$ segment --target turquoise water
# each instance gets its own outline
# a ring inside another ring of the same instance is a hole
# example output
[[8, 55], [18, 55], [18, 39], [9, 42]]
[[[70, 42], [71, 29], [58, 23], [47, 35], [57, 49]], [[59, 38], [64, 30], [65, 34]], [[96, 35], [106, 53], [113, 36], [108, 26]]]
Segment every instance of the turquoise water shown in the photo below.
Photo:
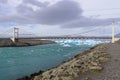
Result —
[[27, 47], [12, 47], [4, 48], [0, 48], [0, 80], [14, 80], [21, 77], [32, 74], [32, 73], [37, 72], [41, 70], [45, 70], [56, 66], [60, 64], [64, 61], [68, 60], [74, 56], [75, 55], [92, 47], [94, 45], [84, 45], [82, 44], [76, 45], [72, 43], [73, 44], [68, 43], [68, 44], [61, 42], [56, 44], [43, 45]]

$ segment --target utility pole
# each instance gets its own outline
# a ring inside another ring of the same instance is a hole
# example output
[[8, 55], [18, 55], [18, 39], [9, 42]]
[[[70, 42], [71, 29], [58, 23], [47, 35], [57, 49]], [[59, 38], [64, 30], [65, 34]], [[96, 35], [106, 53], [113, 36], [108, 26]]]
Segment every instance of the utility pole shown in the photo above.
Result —
[[114, 33], [115, 23], [113, 21], [112, 26], [112, 43], [116, 42], [115, 41], [115, 38]]

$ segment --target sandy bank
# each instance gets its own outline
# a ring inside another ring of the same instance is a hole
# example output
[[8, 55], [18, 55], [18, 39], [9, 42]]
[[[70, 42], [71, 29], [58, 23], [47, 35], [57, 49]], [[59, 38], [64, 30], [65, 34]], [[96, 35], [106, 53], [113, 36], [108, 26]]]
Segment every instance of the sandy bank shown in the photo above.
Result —
[[18, 42], [14, 43], [11, 39], [7, 38], [9, 39], [5, 38], [3, 39], [2, 37], [0, 40], [0, 47], [18, 47], [31, 46], [39, 45], [46, 44], [50, 44], [55, 43], [55, 42], [48, 40], [41, 40], [27, 39], [19, 39]]

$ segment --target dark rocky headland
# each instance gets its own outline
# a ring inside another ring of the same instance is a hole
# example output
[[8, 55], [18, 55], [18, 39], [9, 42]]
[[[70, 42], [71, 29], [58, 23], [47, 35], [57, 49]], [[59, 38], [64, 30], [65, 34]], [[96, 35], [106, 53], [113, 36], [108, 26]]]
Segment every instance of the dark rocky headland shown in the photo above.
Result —
[[16, 79], [19, 80], [120, 80], [120, 62], [120, 41], [117, 42], [113, 44], [111, 43], [105, 44], [101, 44], [94, 47], [89, 50], [86, 51], [77, 55], [72, 59], [60, 65], [55, 68], [45, 71], [40, 71], [37, 73], [31, 74], [30, 76], [26, 76], [22, 78]]
[[48, 44], [52, 44], [56, 42], [53, 41], [47, 40], [43, 40], [29, 39], [21, 39], [23, 38], [18, 39], [18, 41], [17, 42], [13, 42], [10, 38], [0, 38], [0, 47], [19, 47], [32, 46], [39, 45]]

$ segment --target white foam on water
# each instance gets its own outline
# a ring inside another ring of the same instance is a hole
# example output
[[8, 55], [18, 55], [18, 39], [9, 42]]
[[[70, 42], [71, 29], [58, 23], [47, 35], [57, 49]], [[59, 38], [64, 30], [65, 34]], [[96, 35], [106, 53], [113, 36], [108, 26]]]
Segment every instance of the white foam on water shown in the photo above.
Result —
[[63, 47], [70, 47], [72, 45], [66, 44], [64, 44]]
[[79, 46], [80, 45], [88, 45], [93, 46], [97, 44], [105, 43], [109, 43], [111, 41], [107, 40], [74, 40], [71, 39], [67, 40], [60, 40], [54, 41], [65, 47], [69, 47], [73, 45]]

